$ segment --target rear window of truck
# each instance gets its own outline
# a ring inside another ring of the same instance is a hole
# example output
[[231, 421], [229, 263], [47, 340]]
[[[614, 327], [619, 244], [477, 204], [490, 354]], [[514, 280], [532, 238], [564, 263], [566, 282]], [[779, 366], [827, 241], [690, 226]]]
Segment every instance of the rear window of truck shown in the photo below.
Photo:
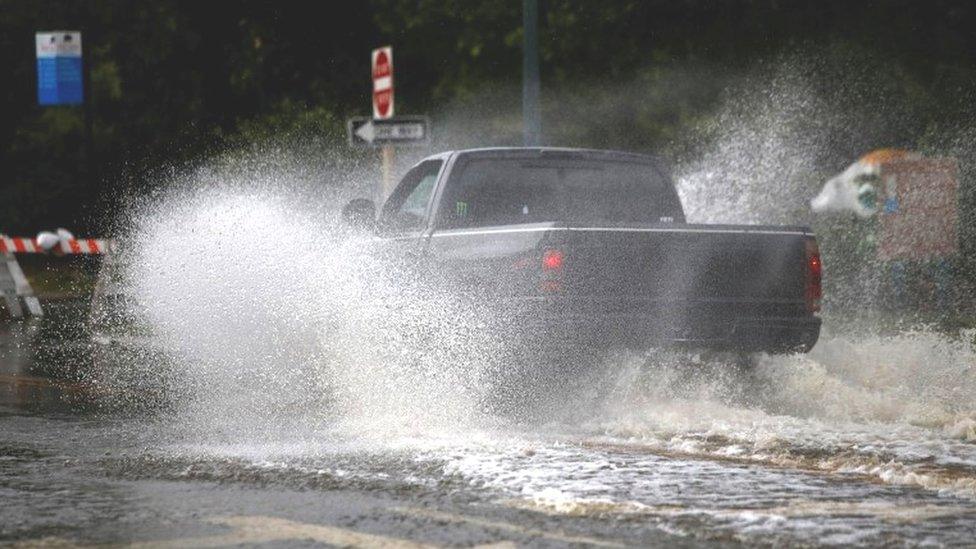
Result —
[[485, 158], [468, 160], [456, 169], [446, 187], [437, 218], [441, 228], [465, 228], [541, 222], [561, 222], [586, 224], [605, 223], [649, 223], [684, 220], [680, 202], [671, 184], [651, 165], [636, 162], [553, 159], [540, 158], [526, 159]]

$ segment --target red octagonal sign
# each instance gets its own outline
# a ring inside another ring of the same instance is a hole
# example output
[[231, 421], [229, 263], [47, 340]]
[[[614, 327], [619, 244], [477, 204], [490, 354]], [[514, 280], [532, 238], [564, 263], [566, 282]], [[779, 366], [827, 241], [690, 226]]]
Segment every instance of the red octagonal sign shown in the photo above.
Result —
[[373, 105], [373, 118], [380, 120], [392, 118], [394, 113], [392, 47], [388, 46], [373, 50], [372, 55]]

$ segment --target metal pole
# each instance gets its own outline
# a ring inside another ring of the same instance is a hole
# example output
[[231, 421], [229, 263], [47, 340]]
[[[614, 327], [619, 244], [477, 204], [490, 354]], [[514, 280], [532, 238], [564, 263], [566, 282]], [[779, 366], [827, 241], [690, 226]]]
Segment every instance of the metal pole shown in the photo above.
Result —
[[83, 135], [83, 144], [85, 161], [84, 170], [84, 184], [86, 188], [85, 192], [95, 196], [98, 192], [98, 176], [96, 164], [94, 157], [93, 128], [94, 118], [91, 80], [92, 48], [90, 44], [94, 44], [88, 12], [86, 12], [82, 41], [83, 47], [82, 53]]
[[541, 118], [539, 101], [540, 95], [539, 61], [538, 44], [538, 0], [523, 0], [523, 91], [522, 95], [523, 107], [523, 141], [525, 146], [539, 146], [541, 142]]
[[379, 203], [383, 203], [388, 196], [392, 193], [394, 184], [393, 177], [393, 171], [395, 159], [395, 148], [391, 145], [383, 145], [381, 149], [382, 163], [382, 189]]

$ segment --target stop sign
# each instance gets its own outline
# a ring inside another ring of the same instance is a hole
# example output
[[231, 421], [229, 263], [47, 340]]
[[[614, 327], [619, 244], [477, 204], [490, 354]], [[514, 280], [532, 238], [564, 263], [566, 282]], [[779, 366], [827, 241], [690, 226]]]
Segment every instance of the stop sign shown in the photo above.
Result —
[[394, 114], [393, 81], [392, 47], [388, 46], [373, 50], [372, 55], [373, 107], [373, 118], [379, 120], [392, 118]]

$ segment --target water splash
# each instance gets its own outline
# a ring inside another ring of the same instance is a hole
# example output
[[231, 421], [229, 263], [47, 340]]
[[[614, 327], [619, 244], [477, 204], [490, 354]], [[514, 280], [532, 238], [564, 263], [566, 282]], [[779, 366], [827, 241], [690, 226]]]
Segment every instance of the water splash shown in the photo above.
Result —
[[654, 452], [757, 462], [833, 472], [855, 472], [896, 484], [912, 484], [976, 497], [976, 406], [976, 351], [971, 332], [954, 338], [928, 330], [889, 336], [826, 335], [810, 355], [760, 356], [754, 368], [745, 373], [722, 359], [697, 363], [658, 352], [615, 361], [616, 373], [609, 376], [607, 397], [596, 403], [581, 435], [592, 437], [595, 443], [635, 445]]
[[204, 170], [186, 174], [168, 192], [137, 207], [124, 246], [127, 251], [117, 259], [123, 292], [130, 303], [126, 315], [144, 326], [152, 345], [168, 360], [140, 365], [144, 386], [162, 380], [180, 416], [180, 428], [213, 437], [235, 437], [250, 441], [313, 436], [318, 432], [346, 430], [364, 436], [410, 435], [477, 425], [481, 373], [490, 360], [492, 338], [478, 331], [479, 322], [447, 295], [410, 286], [395, 259], [369, 253], [369, 237], [349, 233], [336, 219], [344, 193], [342, 189], [323, 189], [316, 198], [302, 178], [276, 167], [269, 170]]
[[810, 218], [806, 211], [809, 192], [823, 168], [822, 163], [832, 133], [829, 126], [831, 109], [826, 100], [816, 93], [814, 84], [791, 63], [781, 65], [769, 79], [769, 84], [757, 89], [751, 81], [747, 88], [733, 90], [713, 122], [703, 129], [705, 144], [702, 151], [689, 161], [679, 163], [675, 174], [678, 190], [690, 222], [711, 223], [798, 223]]

